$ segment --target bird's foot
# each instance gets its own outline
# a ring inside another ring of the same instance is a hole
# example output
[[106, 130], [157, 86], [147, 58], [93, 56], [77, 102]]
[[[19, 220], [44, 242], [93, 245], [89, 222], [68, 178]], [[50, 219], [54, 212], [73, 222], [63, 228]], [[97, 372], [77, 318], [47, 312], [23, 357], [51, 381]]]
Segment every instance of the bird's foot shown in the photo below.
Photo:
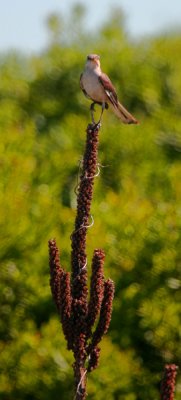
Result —
[[100, 129], [101, 127], [101, 121], [98, 121], [95, 125], [96, 129]]

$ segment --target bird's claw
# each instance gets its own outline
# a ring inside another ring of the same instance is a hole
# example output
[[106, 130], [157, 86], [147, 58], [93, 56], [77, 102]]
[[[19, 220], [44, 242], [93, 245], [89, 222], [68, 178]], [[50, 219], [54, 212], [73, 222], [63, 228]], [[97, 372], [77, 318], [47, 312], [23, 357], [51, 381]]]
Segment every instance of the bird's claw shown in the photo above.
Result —
[[99, 129], [100, 129], [101, 125], [101, 121], [98, 121], [95, 125], [96, 128]]

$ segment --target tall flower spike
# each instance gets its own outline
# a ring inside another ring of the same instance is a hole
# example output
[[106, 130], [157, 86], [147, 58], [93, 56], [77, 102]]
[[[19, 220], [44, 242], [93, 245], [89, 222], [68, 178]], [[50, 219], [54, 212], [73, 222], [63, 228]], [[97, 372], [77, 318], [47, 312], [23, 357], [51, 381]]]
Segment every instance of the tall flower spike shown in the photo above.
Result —
[[89, 125], [87, 129], [87, 137], [83, 161], [82, 172], [79, 185], [77, 201], [77, 212], [74, 231], [71, 236], [72, 244], [72, 255], [71, 259], [72, 263], [72, 291], [73, 303], [72, 303], [74, 319], [74, 333], [75, 337], [81, 333], [86, 334], [87, 330], [86, 320], [87, 316], [88, 306], [87, 299], [88, 295], [87, 276], [87, 271], [86, 236], [89, 223], [91, 200], [92, 200], [94, 179], [97, 165], [98, 143], [98, 136], [99, 130], [97, 126]]
[[164, 373], [161, 386], [161, 400], [174, 400], [175, 384], [178, 367], [174, 364], [167, 364], [164, 369]]
[[74, 349], [73, 347], [75, 361], [74, 366], [74, 371], [76, 387], [76, 400], [86, 398], [86, 393], [85, 389], [86, 383], [86, 371], [85, 364], [87, 355], [86, 351], [87, 323], [88, 301], [87, 270], [86, 237], [87, 231], [89, 224], [91, 202], [93, 193], [93, 185], [97, 167], [98, 141], [99, 127], [95, 125], [89, 125], [87, 129], [87, 137], [83, 160], [82, 172], [78, 189], [77, 206], [77, 213], [75, 221], [75, 227], [71, 236], [72, 244], [71, 262], [72, 264], [72, 305], [74, 334]]
[[72, 242], [72, 276], [75, 280], [84, 266], [85, 267], [87, 258], [86, 251], [86, 238], [87, 228], [89, 225], [90, 209], [93, 192], [94, 177], [95, 177], [97, 165], [98, 143], [98, 136], [99, 130], [97, 126], [89, 125], [87, 129], [87, 138], [83, 162], [82, 172], [81, 176], [78, 190], [77, 205], [77, 213], [75, 223], [75, 229], [71, 236]]
[[[71, 236], [72, 247], [71, 258], [72, 271], [70, 280], [70, 273], [64, 271], [60, 264], [59, 257], [59, 252], [55, 240], [49, 240], [50, 266], [50, 282], [52, 294], [60, 316], [63, 330], [68, 346], [73, 352], [75, 361], [73, 365], [75, 381], [75, 400], [84, 400], [86, 397], [86, 383], [87, 373], [91, 371], [97, 367], [100, 351], [96, 344], [101, 340], [103, 334], [107, 332], [111, 316], [113, 291], [114, 284], [109, 280], [104, 282], [103, 270], [104, 258], [104, 252], [98, 249], [94, 251], [92, 262], [92, 272], [90, 296], [89, 304], [88, 300], [87, 267], [86, 240], [87, 230], [89, 226], [90, 210], [93, 192], [94, 178], [96, 177], [98, 149], [98, 136], [100, 125], [88, 125], [87, 132], [87, 137], [83, 161], [82, 173], [78, 187], [77, 206], [77, 211], [74, 230]], [[92, 338], [92, 327], [98, 315], [100, 319], [95, 333]], [[88, 342], [93, 339], [92, 347]], [[89, 362], [88, 368], [86, 368], [87, 358]]]

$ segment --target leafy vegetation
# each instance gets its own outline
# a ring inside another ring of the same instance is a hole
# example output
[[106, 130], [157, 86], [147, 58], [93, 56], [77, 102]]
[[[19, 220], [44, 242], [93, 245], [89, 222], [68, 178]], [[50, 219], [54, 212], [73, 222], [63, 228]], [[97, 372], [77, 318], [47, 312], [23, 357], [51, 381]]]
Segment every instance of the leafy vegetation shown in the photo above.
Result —
[[[79, 89], [79, 78], [87, 53], [94, 52], [100, 54], [104, 71], [110, 75], [124, 104], [140, 120], [140, 126], [123, 126], [110, 111], [105, 112], [100, 137], [100, 153], [101, 172], [96, 182], [92, 210], [94, 224], [88, 236], [89, 264], [94, 248], [103, 248], [106, 254], [105, 273], [116, 281], [116, 293], [111, 326], [107, 337], [103, 340], [100, 366], [89, 378], [88, 385], [89, 399], [120, 400], [151, 400], [159, 398], [159, 385], [165, 361], [178, 363], [181, 358], [180, 337], [181, 333], [180, 316], [181, 286], [180, 268], [181, 264], [181, 210], [180, 206], [181, 188], [181, 93], [181, 36], [179, 32], [172, 35], [146, 38], [136, 43], [129, 38], [124, 27], [122, 14], [116, 11], [107, 23], [94, 35], [86, 31], [83, 21], [85, 11], [80, 7], [75, 7], [67, 23], [60, 17], [53, 15], [49, 17], [50, 39], [48, 47], [42, 54], [27, 57], [14, 53], [0, 56], [0, 127], [1, 131], [0, 152], [0, 211], [1, 234], [0, 253], [0, 351], [0, 398], [6, 400], [43, 400], [72, 398], [73, 384], [71, 364], [73, 360], [67, 349], [56, 311], [50, 294], [47, 241], [54, 236], [61, 251], [61, 260], [68, 270], [70, 263], [70, 234], [73, 230], [76, 202], [74, 190], [77, 182], [78, 163], [83, 152], [86, 126], [90, 120], [88, 103]], [[176, 400], [181, 399], [178, 385]]]

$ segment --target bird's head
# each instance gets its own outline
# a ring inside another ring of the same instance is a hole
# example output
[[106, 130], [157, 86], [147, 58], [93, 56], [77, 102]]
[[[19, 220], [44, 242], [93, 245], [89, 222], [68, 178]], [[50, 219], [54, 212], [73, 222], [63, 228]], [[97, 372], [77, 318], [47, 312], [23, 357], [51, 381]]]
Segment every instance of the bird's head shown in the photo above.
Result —
[[100, 56], [95, 54], [89, 54], [87, 57], [86, 65], [90, 68], [92, 69], [99, 68], [100, 68]]

